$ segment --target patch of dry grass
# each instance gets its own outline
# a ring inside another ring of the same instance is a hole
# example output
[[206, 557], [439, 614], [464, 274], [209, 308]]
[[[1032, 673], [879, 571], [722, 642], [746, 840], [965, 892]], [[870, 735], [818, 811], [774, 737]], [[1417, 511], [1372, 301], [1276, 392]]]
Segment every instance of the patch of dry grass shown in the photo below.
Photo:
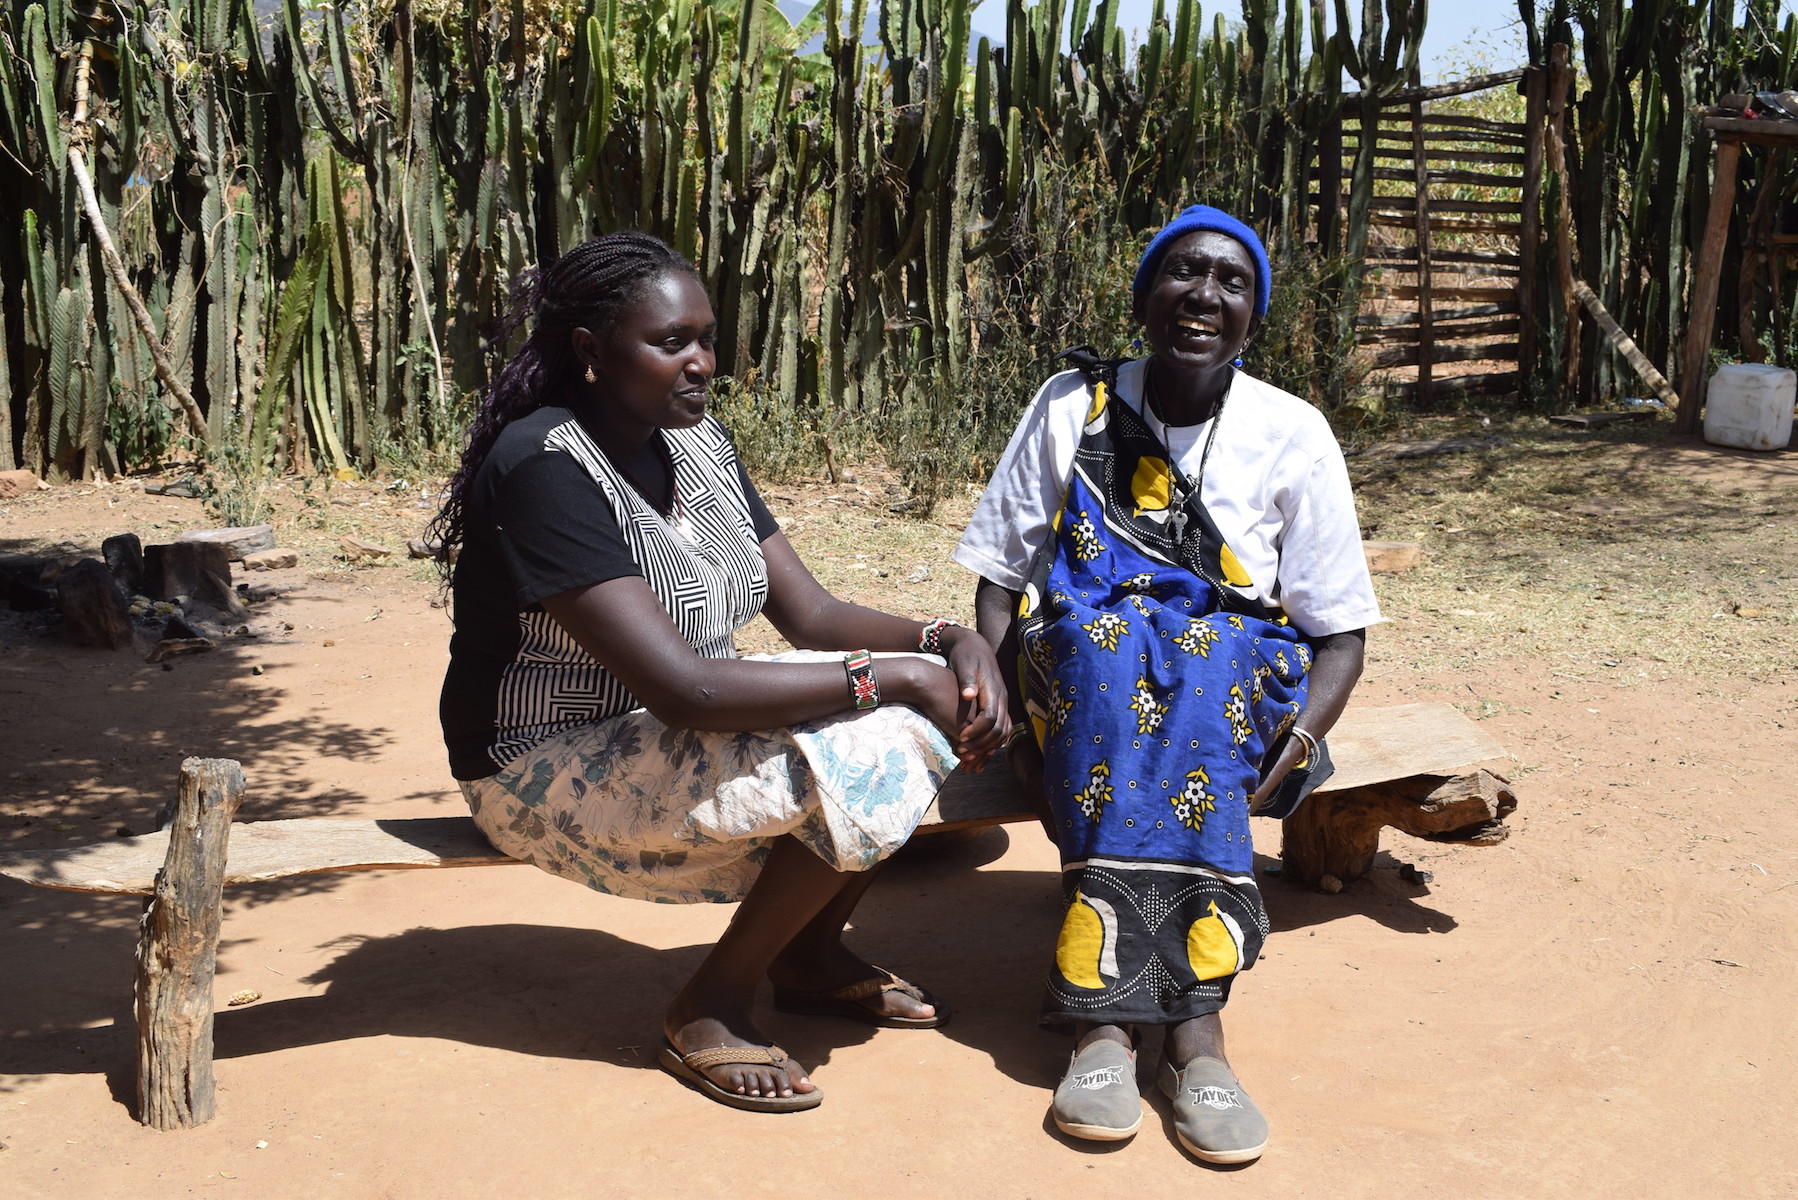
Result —
[[1798, 471], [1771, 458], [1751, 459], [1670, 437], [1665, 424], [1570, 432], [1533, 417], [1482, 426], [1478, 417], [1416, 422], [1408, 432], [1423, 437], [1485, 436], [1501, 443], [1479, 452], [1403, 460], [1350, 459], [1365, 531], [1370, 538], [1419, 542], [1430, 556], [1423, 569], [1378, 581], [1383, 605], [1395, 624], [1380, 641], [1416, 669], [1477, 670], [1482, 657], [1538, 656], [1548, 676], [1600, 674], [1613, 684], [1683, 675], [1702, 680], [1778, 674], [1794, 663], [1792, 588], [1798, 581], [1798, 548], [1790, 534], [1798, 508]]
[[[836, 486], [796, 480], [767, 486], [763, 496], [806, 566], [830, 592], [846, 600], [922, 619], [943, 616], [972, 625], [975, 577], [950, 558], [980, 491], [972, 485], [951, 486], [938, 497], [929, 520], [916, 519], [904, 511], [910, 500], [895, 471], [879, 466], [858, 467], [855, 483]], [[787, 648], [768, 622], [759, 618], [737, 639], [743, 653], [767, 653]]]

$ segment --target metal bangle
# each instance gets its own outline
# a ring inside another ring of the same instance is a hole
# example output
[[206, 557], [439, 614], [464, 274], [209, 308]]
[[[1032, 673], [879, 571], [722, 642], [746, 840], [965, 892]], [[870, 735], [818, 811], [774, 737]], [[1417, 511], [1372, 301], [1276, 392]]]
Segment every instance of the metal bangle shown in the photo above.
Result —
[[1305, 754], [1297, 763], [1293, 764], [1293, 770], [1307, 767], [1318, 749], [1318, 739], [1295, 723], [1288, 730], [1289, 734], [1305, 747]]

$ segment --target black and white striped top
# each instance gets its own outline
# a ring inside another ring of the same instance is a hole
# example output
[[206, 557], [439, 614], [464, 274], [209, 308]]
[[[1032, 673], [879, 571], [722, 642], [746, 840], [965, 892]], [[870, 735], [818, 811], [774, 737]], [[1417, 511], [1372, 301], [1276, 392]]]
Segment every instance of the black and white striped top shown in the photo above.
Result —
[[456, 631], [439, 709], [453, 773], [459, 779], [481, 778], [502, 770], [522, 753], [559, 732], [639, 707], [639, 702], [540, 607], [543, 597], [625, 575], [641, 575], [694, 649], [705, 657], [735, 657], [734, 633], [759, 612], [768, 595], [767, 573], [760, 542], [778, 529], [748, 480], [724, 429], [711, 417], [692, 429], [661, 431], [673, 469], [672, 504], [659, 509], [618, 472], [568, 409], [544, 408], [508, 425], [477, 478], [468, 501], [468, 535], [452, 581]]

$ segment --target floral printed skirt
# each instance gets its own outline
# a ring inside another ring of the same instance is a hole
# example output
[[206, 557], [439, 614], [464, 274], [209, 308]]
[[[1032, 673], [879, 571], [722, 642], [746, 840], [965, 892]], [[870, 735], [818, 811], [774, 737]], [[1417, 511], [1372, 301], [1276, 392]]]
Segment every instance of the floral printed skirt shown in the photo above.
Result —
[[[790, 833], [836, 870], [867, 870], [904, 845], [956, 762], [945, 735], [913, 708], [896, 705], [771, 730], [735, 733], [668, 728], [643, 709], [563, 732], [525, 753], [498, 775], [461, 784], [477, 825], [500, 852], [603, 892], [662, 903], [733, 902], [742, 899], [755, 880], [775, 838]], [[829, 657], [801, 653], [780, 658]]]

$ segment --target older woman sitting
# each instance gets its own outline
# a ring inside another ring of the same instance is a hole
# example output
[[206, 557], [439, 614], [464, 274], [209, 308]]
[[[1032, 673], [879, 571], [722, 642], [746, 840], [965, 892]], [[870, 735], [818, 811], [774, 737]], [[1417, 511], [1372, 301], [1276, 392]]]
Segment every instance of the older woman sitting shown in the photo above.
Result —
[[1285, 811], [1329, 769], [1319, 743], [1342, 711], [1363, 666], [1364, 627], [1379, 620], [1343, 457], [1324, 416], [1305, 401], [1243, 373], [1239, 357], [1267, 313], [1271, 282], [1268, 257], [1252, 229], [1217, 209], [1197, 205], [1184, 211], [1147, 247], [1134, 278], [1135, 315], [1153, 352], [1146, 360], [1104, 363], [1091, 356], [1045, 383], [1021, 421], [955, 555], [982, 578], [977, 603], [981, 633], [1020, 667], [1010, 761], [1027, 786], [1040, 783], [1063, 864], [1065, 911], [1043, 1013], [1044, 1024], [1075, 1026], [1076, 1048], [1051, 1108], [1059, 1129], [1078, 1138], [1127, 1139], [1142, 1122], [1134, 1053], [1137, 1026], [1167, 1026], [1159, 1084], [1172, 1103], [1181, 1144], [1205, 1162], [1248, 1162], [1263, 1152], [1268, 1126], [1227, 1065], [1220, 1016], [1236, 973], [1253, 965], [1270, 927], [1253, 874], [1249, 815]]

